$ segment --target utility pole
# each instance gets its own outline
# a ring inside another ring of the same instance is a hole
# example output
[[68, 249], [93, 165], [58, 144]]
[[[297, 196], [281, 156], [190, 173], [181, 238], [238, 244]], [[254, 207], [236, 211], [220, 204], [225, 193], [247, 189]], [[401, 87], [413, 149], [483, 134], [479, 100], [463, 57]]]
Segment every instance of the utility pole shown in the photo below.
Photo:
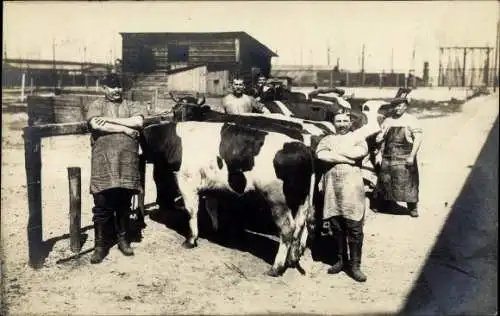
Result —
[[416, 49], [415, 45], [414, 45], [412, 53], [411, 69], [410, 72], [412, 80], [412, 88], [414, 89], [416, 88], [416, 84], [415, 67], [415, 63]]
[[330, 65], [330, 47], [328, 43], [327, 45], [327, 63], [329, 67]]
[[392, 48], [391, 51], [391, 73], [394, 73], [394, 48]]
[[56, 92], [57, 84], [57, 74], [56, 67], [55, 50], [55, 38], [53, 38], [52, 43], [53, 62], [53, 83], [54, 93]]
[[85, 43], [84, 47], [83, 62], [83, 63], [84, 83], [86, 88], [88, 88], [88, 82], [86, 62], [86, 53], [87, 47]]
[[464, 47], [463, 60], [463, 64], [462, 81], [462, 86], [465, 87], [466, 85], [466, 62], [467, 52], [467, 48]]
[[363, 44], [362, 49], [361, 69], [361, 76], [362, 74], [361, 83], [363, 87], [365, 83], [365, 66], [364, 68], [365, 60], [365, 44]]

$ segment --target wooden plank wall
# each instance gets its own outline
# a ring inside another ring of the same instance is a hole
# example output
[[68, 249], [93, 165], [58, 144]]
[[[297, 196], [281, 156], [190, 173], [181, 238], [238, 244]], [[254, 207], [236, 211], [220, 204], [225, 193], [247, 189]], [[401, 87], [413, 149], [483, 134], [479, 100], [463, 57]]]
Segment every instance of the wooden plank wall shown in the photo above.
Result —
[[201, 66], [196, 68], [169, 75], [168, 80], [168, 85], [169, 91], [195, 92], [203, 93], [207, 93], [207, 66]]
[[235, 42], [235, 38], [215, 38], [183, 39], [180, 40], [167, 38], [163, 39], [153, 39], [153, 37], [143, 36], [141, 37], [134, 36], [123, 39], [123, 58], [124, 66], [128, 71], [143, 72], [141, 69], [134, 69], [142, 66], [140, 59], [144, 51], [151, 50], [151, 55], [154, 60], [154, 70], [166, 70], [169, 63], [168, 58], [168, 45], [187, 45], [189, 48], [187, 65], [209, 64], [230, 63], [237, 63], [237, 52]]
[[229, 71], [215, 71], [213, 72], [208, 72], [207, 79], [207, 93], [213, 95], [221, 96], [226, 94], [228, 91], [230, 83], [229, 80]]

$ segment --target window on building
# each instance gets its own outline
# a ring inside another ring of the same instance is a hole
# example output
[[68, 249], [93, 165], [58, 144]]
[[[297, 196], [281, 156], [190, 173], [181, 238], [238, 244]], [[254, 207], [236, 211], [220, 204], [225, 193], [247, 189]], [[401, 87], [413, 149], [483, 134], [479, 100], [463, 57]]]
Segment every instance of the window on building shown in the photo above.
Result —
[[187, 45], [168, 45], [168, 58], [169, 62], [187, 62], [189, 57], [189, 46]]

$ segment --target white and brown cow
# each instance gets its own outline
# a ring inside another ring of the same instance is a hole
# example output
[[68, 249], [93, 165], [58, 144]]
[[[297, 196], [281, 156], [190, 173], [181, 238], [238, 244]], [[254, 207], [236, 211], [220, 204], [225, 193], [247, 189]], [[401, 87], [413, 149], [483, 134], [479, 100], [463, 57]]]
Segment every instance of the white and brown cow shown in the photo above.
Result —
[[[143, 130], [142, 146], [147, 159], [154, 164], [156, 185], [160, 187], [164, 175], [167, 179], [169, 173], [173, 174], [189, 216], [189, 233], [183, 245], [188, 248], [196, 247], [198, 236], [198, 226], [197, 217], [200, 195], [209, 196], [218, 192], [228, 192], [238, 196], [252, 191], [257, 193], [267, 201], [275, 223], [279, 230], [279, 247], [273, 265], [267, 274], [278, 277], [285, 271], [287, 266], [296, 266], [305, 248], [308, 233], [306, 222], [312, 223], [314, 217], [312, 203], [312, 192], [315, 182], [313, 153], [302, 141], [290, 137], [285, 134], [254, 129], [239, 124], [220, 122], [173, 122], [149, 126]], [[212, 207], [206, 207], [216, 229], [217, 221]]]

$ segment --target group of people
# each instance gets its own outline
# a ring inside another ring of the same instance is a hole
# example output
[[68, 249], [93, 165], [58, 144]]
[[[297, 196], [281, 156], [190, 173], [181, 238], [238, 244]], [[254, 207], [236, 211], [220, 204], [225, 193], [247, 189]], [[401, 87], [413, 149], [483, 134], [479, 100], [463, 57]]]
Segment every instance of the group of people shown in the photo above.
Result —
[[[94, 198], [93, 217], [95, 236], [95, 249], [90, 259], [91, 263], [100, 263], [108, 253], [111, 246], [116, 241], [121, 252], [128, 256], [135, 254], [126, 237], [126, 230], [132, 196], [142, 192], [141, 177], [139, 170], [139, 143], [138, 138], [146, 113], [145, 109], [136, 103], [123, 99], [121, 81], [117, 74], [112, 73], [102, 82], [105, 94], [104, 98], [95, 101], [89, 106], [87, 118], [91, 132], [91, 143], [92, 147], [90, 192]], [[334, 115], [333, 122], [336, 133], [325, 137], [320, 141], [316, 149], [316, 157], [328, 164], [328, 170], [323, 177], [324, 204], [322, 216], [323, 226], [327, 228], [335, 244], [337, 262], [327, 270], [332, 275], [345, 270], [355, 281], [364, 282], [368, 278], [360, 269], [364, 236], [363, 229], [366, 208], [365, 199], [365, 191], [361, 169], [362, 160], [369, 154], [368, 144], [353, 137], [352, 128], [352, 117], [349, 108], [344, 108]], [[416, 157], [422, 140], [422, 131], [415, 117], [407, 113], [408, 99], [399, 99], [381, 125], [381, 130], [374, 140], [377, 142], [376, 163], [378, 170], [378, 181], [375, 191], [377, 211], [395, 202], [406, 202], [411, 216], [418, 217], [418, 190], [419, 182], [417, 161]], [[224, 112], [230, 114], [239, 114], [253, 112], [265, 113], [269, 111], [259, 101], [259, 91], [265, 83], [265, 76], [260, 76], [253, 97], [244, 93], [245, 86], [242, 79], [234, 79], [231, 94], [223, 98], [222, 103]]]

